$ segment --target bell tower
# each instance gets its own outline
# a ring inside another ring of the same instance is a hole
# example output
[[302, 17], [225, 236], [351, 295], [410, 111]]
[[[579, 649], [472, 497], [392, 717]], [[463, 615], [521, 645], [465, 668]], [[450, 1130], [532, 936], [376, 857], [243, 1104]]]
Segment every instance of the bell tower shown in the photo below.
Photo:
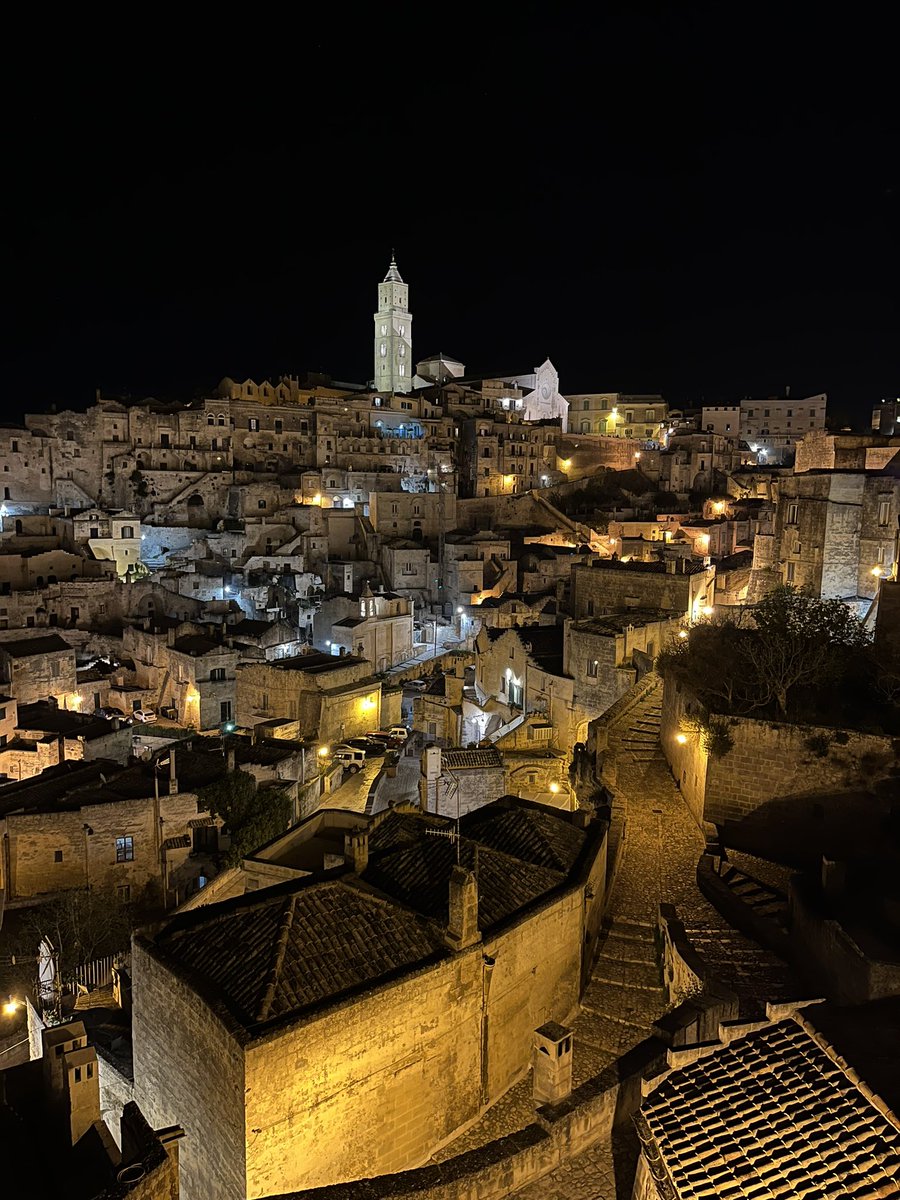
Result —
[[388, 271], [378, 290], [378, 310], [374, 316], [374, 387], [376, 391], [393, 392], [409, 392], [412, 388], [413, 365], [411, 330], [412, 317], [408, 308], [408, 287], [401, 278], [393, 253]]

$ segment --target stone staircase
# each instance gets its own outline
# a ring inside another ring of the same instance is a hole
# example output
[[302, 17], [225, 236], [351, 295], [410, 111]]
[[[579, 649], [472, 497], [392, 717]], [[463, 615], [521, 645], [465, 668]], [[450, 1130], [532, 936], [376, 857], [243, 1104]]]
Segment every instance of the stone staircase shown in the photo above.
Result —
[[581, 1012], [573, 1027], [575, 1035], [574, 1072], [576, 1086], [601, 1070], [615, 1059], [650, 1035], [652, 1024], [665, 1011], [666, 1003], [653, 928], [651, 923], [615, 916], [600, 944], [593, 968], [591, 980], [582, 998]]
[[719, 873], [720, 880], [728, 886], [729, 890], [756, 914], [774, 922], [786, 931], [789, 929], [787, 896], [779, 890], [746, 873], [727, 861]]
[[622, 736], [620, 746], [633, 762], [650, 762], [655, 755], [658, 747], [661, 722], [661, 704], [658, 691], [654, 690], [649, 696], [634, 709], [628, 729]]

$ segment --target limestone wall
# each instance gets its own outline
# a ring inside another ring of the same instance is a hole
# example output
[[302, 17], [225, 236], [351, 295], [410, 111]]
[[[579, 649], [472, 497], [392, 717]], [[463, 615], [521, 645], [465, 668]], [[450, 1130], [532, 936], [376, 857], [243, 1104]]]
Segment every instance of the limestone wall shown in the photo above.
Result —
[[241, 1049], [217, 1016], [183, 981], [163, 969], [148, 953], [138, 938], [134, 941], [132, 955], [135, 1098], [154, 1129], [179, 1123], [187, 1134], [180, 1149], [181, 1200], [245, 1200], [244, 1144], [244, 1075]]
[[246, 1080], [247, 1194], [263, 1196], [343, 1178], [387, 1173], [423, 1159], [460, 1125], [476, 1117], [480, 1108], [481, 1007], [483, 959], [479, 947], [313, 1019], [277, 1032], [247, 1048]]
[[[864, 787], [881, 777], [897, 759], [892, 737], [806, 725], [794, 725], [747, 718], [729, 718], [729, 730], [735, 745], [726, 755], [714, 759], [704, 751], [699, 733], [684, 727], [696, 700], [672, 681], [665, 682], [660, 743], [690, 810], [699, 823], [723, 824], [727, 821], [742, 821], [768, 802], [784, 797]], [[813, 739], [829, 743], [823, 755], [809, 745]], [[680, 744], [679, 733], [687, 739]]]

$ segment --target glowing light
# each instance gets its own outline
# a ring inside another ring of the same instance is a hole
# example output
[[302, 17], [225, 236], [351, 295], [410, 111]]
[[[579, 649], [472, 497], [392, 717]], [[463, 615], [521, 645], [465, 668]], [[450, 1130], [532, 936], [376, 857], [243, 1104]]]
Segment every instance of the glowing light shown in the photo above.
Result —
[[876, 565], [876, 566], [872, 568], [870, 573], [877, 578], [882, 576], [884, 572], [881, 566]]
[[613, 407], [611, 411], [611, 416], [614, 420], [618, 415], [618, 411], [617, 407]]
[[571, 459], [562, 460], [561, 465], [562, 469], [566, 471], [571, 467]]
[[321, 505], [321, 493], [317, 493], [313, 496], [312, 503], [314, 505]]
[[361, 707], [363, 711], [369, 711], [374, 710], [377, 706], [376, 701], [369, 696], [361, 701]]
[[457, 610], [457, 614], [462, 614], [464, 610], [462, 606], [458, 606], [456, 612]]
[[714, 610], [712, 606], [707, 606], [702, 607], [701, 611], [704, 616], [709, 616], [713, 615]]
[[676, 741], [680, 744], [684, 744], [687, 742], [687, 738], [685, 734], [679, 733], [676, 737]]
[[636, 461], [639, 461], [641, 457], [641, 452], [637, 451], [639, 452], [635, 452], [634, 457]]
[[687, 631], [683, 630], [679, 630], [678, 637], [681, 639], [687, 639], [688, 635]]
[[724, 502], [717, 502], [713, 504], [713, 509], [715, 513], [720, 514], [724, 512], [725, 508]]
[[17, 1012], [19, 1005], [18, 1001], [11, 996], [10, 996], [7, 1002], [4, 1003], [2, 1007], [3, 1014], [6, 1016], [13, 1016]]
[[318, 756], [323, 758], [328, 756], [330, 752], [330, 747], [326, 745], [319, 747], [317, 752]]
[[550, 785], [550, 790], [552, 794], [558, 794], [560, 790], [559, 784], [553, 781]]

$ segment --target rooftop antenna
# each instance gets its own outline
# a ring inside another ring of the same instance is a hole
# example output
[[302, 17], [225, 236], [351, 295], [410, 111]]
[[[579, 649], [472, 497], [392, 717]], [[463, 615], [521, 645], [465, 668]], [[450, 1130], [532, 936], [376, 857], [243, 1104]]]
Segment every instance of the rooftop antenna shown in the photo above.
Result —
[[456, 863], [460, 866], [460, 845], [461, 839], [460, 824], [459, 791], [458, 781], [444, 770], [439, 777], [445, 781], [447, 792], [456, 800], [456, 815], [454, 819], [454, 827], [450, 829], [426, 829], [426, 836], [432, 836], [446, 838], [456, 845]]

